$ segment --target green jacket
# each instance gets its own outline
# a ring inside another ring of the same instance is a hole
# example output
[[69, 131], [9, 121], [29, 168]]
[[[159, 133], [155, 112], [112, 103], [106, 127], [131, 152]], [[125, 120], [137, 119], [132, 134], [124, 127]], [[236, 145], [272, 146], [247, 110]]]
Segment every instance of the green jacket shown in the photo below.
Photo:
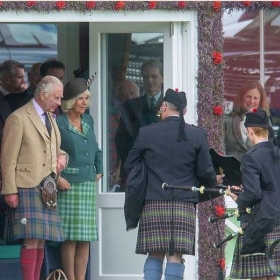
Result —
[[82, 124], [83, 134], [76, 130], [69, 122], [66, 114], [62, 114], [56, 118], [57, 124], [61, 134], [61, 149], [68, 153], [69, 157], [69, 162], [67, 168], [62, 172], [61, 176], [71, 183], [76, 182], [83, 182], [89, 180], [96, 181], [96, 174], [103, 174], [103, 162], [102, 153], [98, 146], [95, 135], [94, 130], [94, 122], [92, 117], [88, 114], [82, 114]]

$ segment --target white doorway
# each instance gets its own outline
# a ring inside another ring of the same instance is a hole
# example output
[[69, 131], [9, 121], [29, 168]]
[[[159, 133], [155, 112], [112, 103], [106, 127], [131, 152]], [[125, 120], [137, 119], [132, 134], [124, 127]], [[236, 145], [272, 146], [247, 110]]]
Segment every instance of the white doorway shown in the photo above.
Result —
[[[196, 70], [196, 19], [195, 14], [190, 14], [190, 20], [185, 22], [157, 22], [141, 23], [137, 22], [113, 23], [90, 23], [90, 64], [89, 74], [97, 72], [97, 78], [91, 86], [92, 101], [90, 111], [95, 121], [95, 130], [103, 152], [105, 170], [109, 163], [109, 153], [108, 140], [109, 136], [108, 123], [108, 102], [110, 89], [109, 76], [113, 74], [109, 72], [110, 56], [109, 52], [112, 34], [132, 34], [131, 39], [150, 36], [152, 41], [156, 37], [162, 37], [162, 56], [164, 67], [164, 92], [169, 88], [178, 88], [188, 93], [188, 112], [187, 121], [195, 124], [196, 116], [195, 104], [196, 96], [196, 86], [195, 82]], [[143, 279], [143, 266], [146, 256], [134, 254], [137, 234], [137, 229], [126, 232], [123, 210], [124, 200], [124, 193], [110, 192], [108, 173], [108, 167], [99, 187], [97, 208], [98, 218], [99, 242], [93, 242], [91, 250], [91, 273], [92, 279], [113, 280], [138, 280]], [[186, 263], [185, 279], [196, 279], [196, 258], [185, 256]], [[126, 72], [127, 76], [131, 74], [133, 79], [133, 74]]]

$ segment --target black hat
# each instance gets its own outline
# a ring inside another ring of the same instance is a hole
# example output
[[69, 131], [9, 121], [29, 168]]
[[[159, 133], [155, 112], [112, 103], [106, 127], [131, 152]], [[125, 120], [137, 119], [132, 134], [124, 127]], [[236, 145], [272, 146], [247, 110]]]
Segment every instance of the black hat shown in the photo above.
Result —
[[261, 127], [267, 129], [269, 132], [269, 138], [273, 139], [274, 137], [274, 133], [273, 129], [270, 124], [268, 115], [267, 114], [264, 110], [260, 109], [253, 109], [253, 112], [249, 112], [245, 114], [245, 119], [244, 126], [247, 127]]
[[245, 127], [260, 127], [265, 128], [269, 130], [270, 125], [269, 123], [269, 119], [265, 111], [260, 109], [254, 109], [253, 112], [249, 112], [245, 114], [245, 124], [244, 122]]
[[75, 78], [66, 83], [64, 87], [63, 100], [69, 100], [76, 97], [84, 92], [88, 89], [88, 84], [86, 79], [80, 78]]
[[180, 121], [179, 132], [177, 137], [177, 141], [186, 140], [187, 140], [186, 134], [185, 131], [185, 123], [184, 119], [183, 110], [186, 106], [187, 104], [186, 93], [184, 92], [177, 92], [172, 89], [167, 89], [165, 96], [162, 100], [171, 103], [177, 107], [179, 111]]
[[172, 89], [168, 88], [166, 92], [163, 101], [165, 101], [173, 104], [179, 109], [184, 109], [187, 105], [186, 93], [184, 92], [177, 92]]

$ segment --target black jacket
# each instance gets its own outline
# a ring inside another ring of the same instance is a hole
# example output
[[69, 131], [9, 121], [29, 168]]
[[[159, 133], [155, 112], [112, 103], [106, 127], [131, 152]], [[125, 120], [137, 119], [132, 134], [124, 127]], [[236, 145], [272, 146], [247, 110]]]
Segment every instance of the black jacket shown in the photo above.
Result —
[[[166, 183], [179, 186], [196, 186], [200, 183], [208, 187], [216, 187], [216, 176], [210, 155], [209, 150], [207, 135], [204, 130], [188, 124], [185, 125], [185, 129], [187, 141], [177, 141], [180, 120], [177, 116], [167, 117], [164, 121], [152, 125], [140, 128], [138, 136], [133, 148], [130, 152], [125, 163], [125, 168], [128, 173], [132, 170], [133, 166], [144, 160], [147, 167], [147, 186], [145, 200], [172, 200], [172, 195], [170, 191], [162, 189], [162, 184]], [[198, 194], [190, 191], [174, 190], [175, 200], [198, 202]]]

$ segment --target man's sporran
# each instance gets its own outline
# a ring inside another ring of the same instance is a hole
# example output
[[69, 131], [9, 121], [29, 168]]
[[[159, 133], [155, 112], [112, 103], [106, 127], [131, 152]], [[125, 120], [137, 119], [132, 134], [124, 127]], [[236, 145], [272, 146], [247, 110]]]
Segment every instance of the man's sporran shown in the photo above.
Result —
[[56, 209], [57, 207], [57, 192], [56, 181], [50, 176], [48, 176], [42, 181], [41, 185], [42, 195], [42, 199], [45, 206], [50, 209]]

